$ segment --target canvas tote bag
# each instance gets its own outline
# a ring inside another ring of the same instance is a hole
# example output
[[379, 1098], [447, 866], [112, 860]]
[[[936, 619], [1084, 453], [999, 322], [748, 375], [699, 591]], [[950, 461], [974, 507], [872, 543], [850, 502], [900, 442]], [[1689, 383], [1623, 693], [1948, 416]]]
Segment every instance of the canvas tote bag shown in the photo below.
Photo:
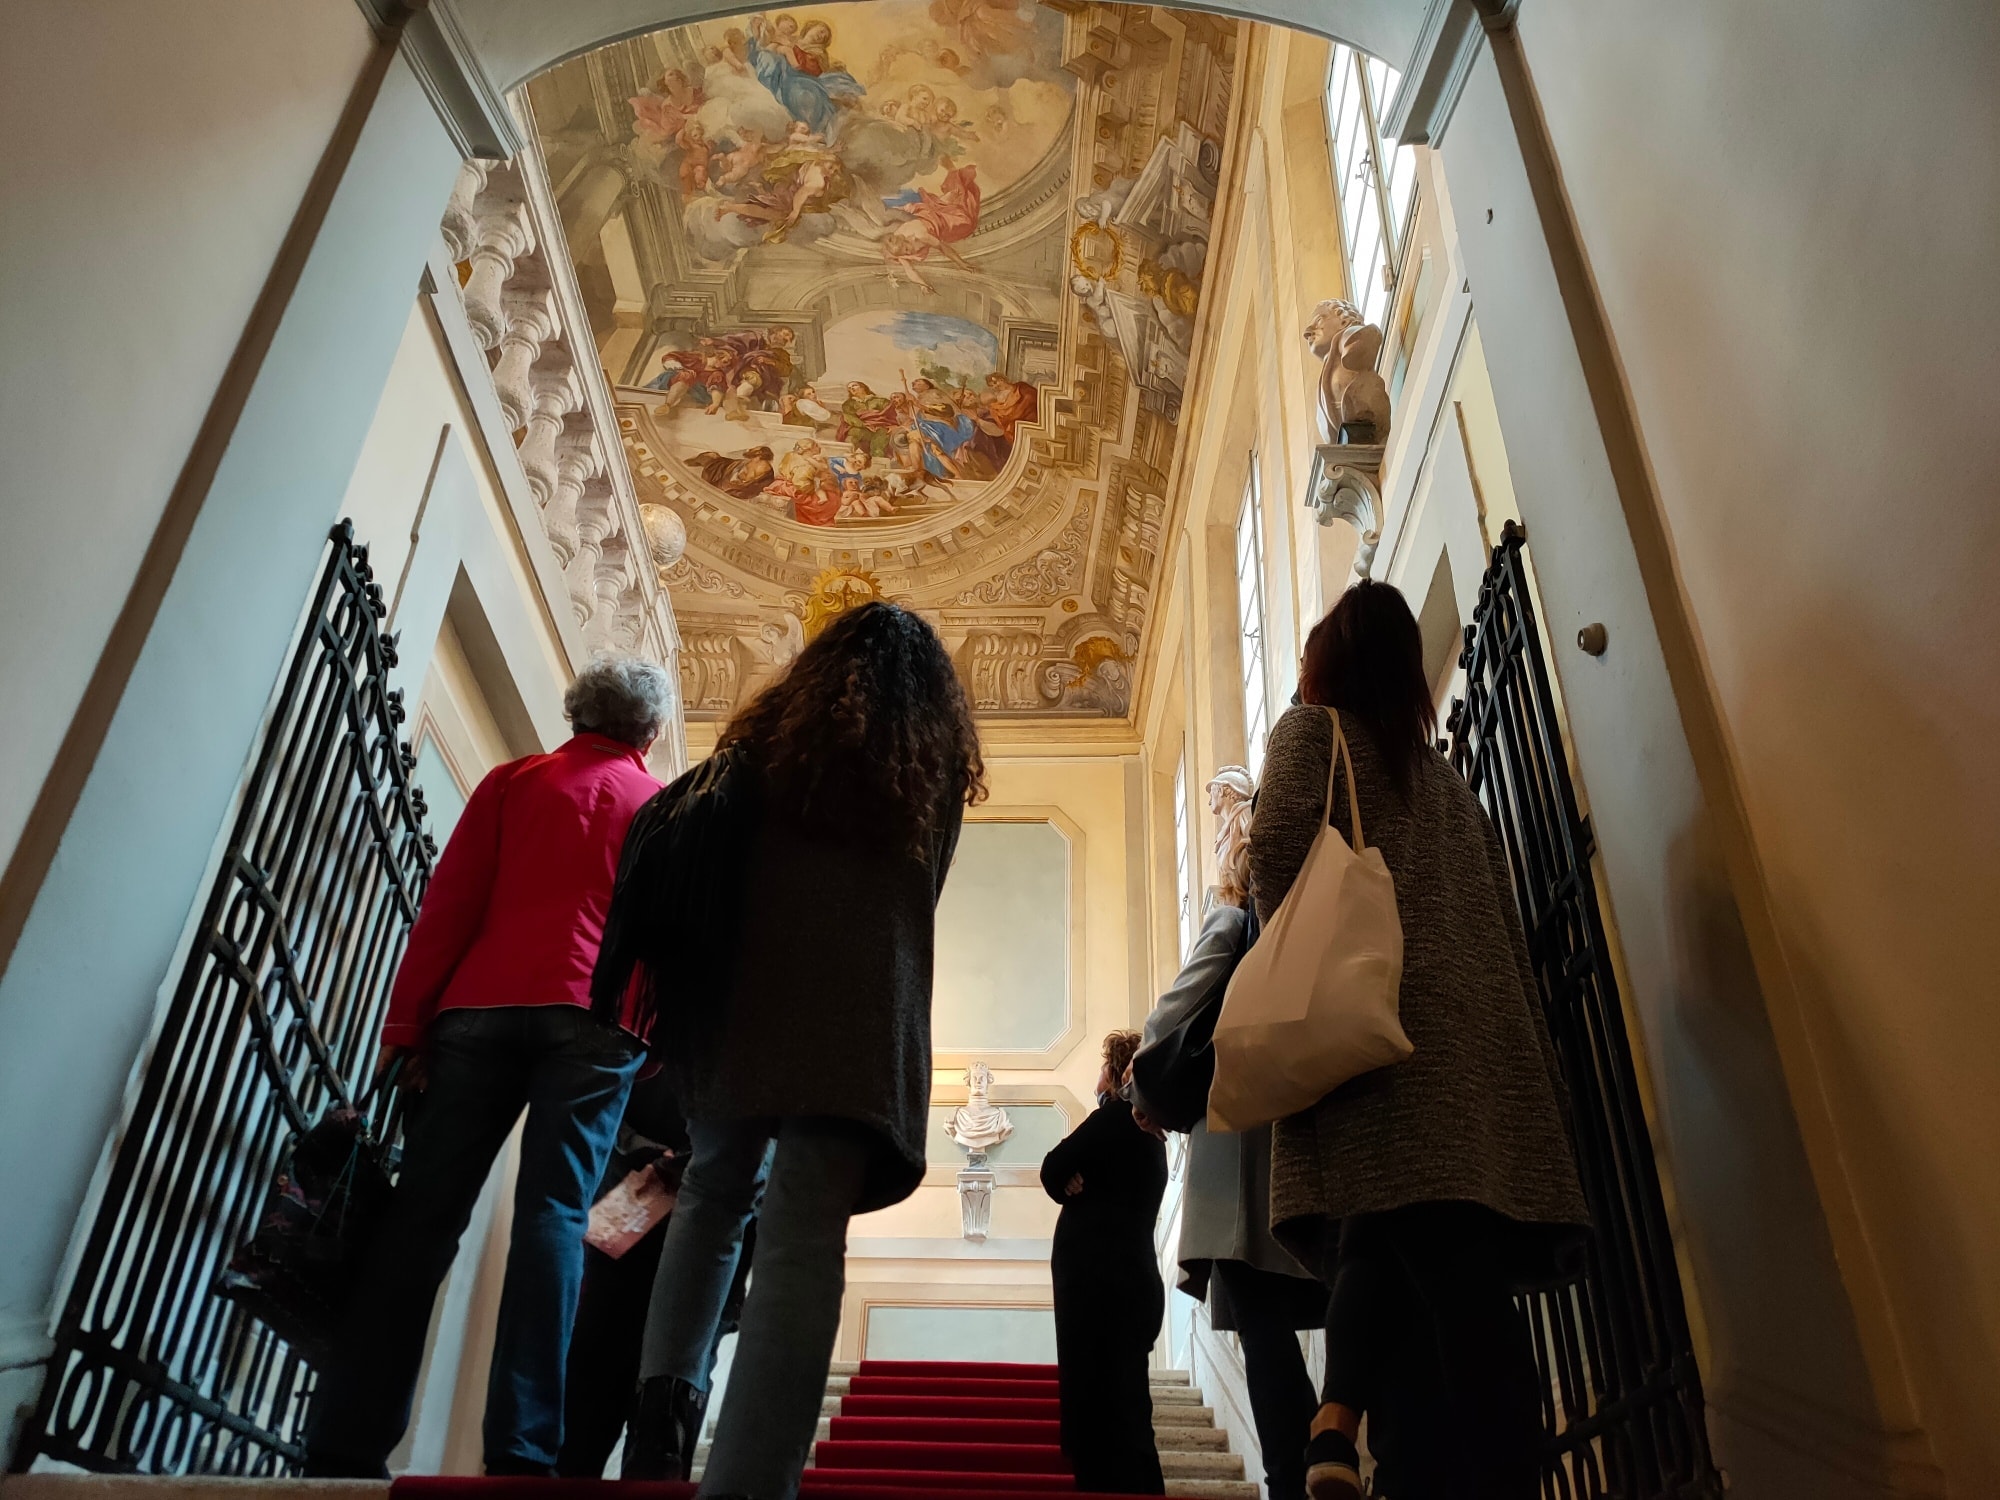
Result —
[[[1258, 940], [1238, 965], [1229, 983], [1213, 1036], [1215, 1068], [1206, 1121], [1211, 1131], [1243, 1131], [1298, 1113], [1356, 1075], [1405, 1059], [1413, 1049], [1397, 1017], [1404, 942], [1391, 875], [1379, 851], [1364, 844], [1352, 763], [1337, 712], [1329, 709], [1334, 734], [1324, 813], [1300, 873]], [[1329, 827], [1335, 770], [1345, 764], [1351, 816], [1352, 847]]]

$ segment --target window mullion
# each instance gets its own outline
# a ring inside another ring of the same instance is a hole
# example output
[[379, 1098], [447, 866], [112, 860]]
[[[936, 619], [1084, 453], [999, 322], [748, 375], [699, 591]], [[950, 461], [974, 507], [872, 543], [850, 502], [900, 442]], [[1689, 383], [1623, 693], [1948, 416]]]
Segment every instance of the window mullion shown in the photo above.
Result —
[[1373, 187], [1377, 202], [1384, 248], [1385, 290], [1392, 300], [1398, 276], [1401, 226], [1395, 223], [1382, 139], [1380, 135], [1378, 105], [1363, 55], [1357, 52], [1354, 59], [1361, 91], [1361, 115], [1367, 130]]

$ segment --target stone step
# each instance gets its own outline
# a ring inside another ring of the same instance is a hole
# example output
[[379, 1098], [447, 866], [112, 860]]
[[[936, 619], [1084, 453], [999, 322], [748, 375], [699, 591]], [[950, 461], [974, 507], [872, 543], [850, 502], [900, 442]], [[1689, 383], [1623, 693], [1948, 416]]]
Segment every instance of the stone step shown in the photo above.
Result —
[[1163, 1473], [1170, 1482], [1175, 1479], [1243, 1479], [1245, 1472], [1243, 1457], [1225, 1449], [1221, 1451], [1206, 1452], [1184, 1451], [1161, 1451], [1160, 1458]]
[[[1156, 1427], [1165, 1425], [1182, 1426], [1208, 1426], [1214, 1423], [1214, 1414], [1211, 1408], [1176, 1399], [1163, 1399], [1158, 1391], [1153, 1396], [1153, 1420]], [[842, 1396], [830, 1392], [823, 1398], [822, 1415], [829, 1417], [841, 1414]], [[711, 1429], [714, 1421], [713, 1412], [710, 1417]]]
[[[1151, 1398], [1156, 1407], [1165, 1404], [1201, 1405], [1203, 1399], [1201, 1390], [1189, 1382], [1186, 1372], [1166, 1372], [1170, 1378], [1164, 1380], [1156, 1373], [1150, 1385]], [[839, 1397], [850, 1391], [851, 1373], [837, 1373], [829, 1375], [826, 1391], [828, 1397]]]
[[[1228, 1435], [1213, 1426], [1179, 1426], [1155, 1422], [1154, 1427], [1156, 1445], [1164, 1465], [1168, 1455], [1183, 1455], [1191, 1457], [1228, 1455]], [[830, 1422], [824, 1418], [816, 1425], [815, 1442], [824, 1442], [831, 1438]], [[712, 1443], [706, 1439], [697, 1447], [697, 1464], [704, 1466]], [[1236, 1458], [1237, 1468], [1234, 1472], [1240, 1472], [1241, 1460]]]

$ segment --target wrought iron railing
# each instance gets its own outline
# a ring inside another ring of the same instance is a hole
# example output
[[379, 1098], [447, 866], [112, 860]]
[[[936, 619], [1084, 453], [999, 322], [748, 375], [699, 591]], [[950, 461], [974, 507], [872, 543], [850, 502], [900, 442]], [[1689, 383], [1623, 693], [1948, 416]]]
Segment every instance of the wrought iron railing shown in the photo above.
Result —
[[214, 1290], [218, 1272], [253, 1228], [288, 1140], [331, 1104], [351, 1102], [370, 1065], [391, 981], [434, 860], [421, 793], [409, 781], [414, 758], [398, 734], [405, 710], [387, 678], [397, 659], [394, 638], [380, 633], [383, 599], [350, 523], [336, 526], [302, 635], [289, 663], [230, 837], [122, 1132], [61, 1318], [39, 1405], [15, 1464], [42, 1456], [101, 1471], [275, 1475], [296, 1470], [312, 1372], [280, 1338]]
[[1524, 533], [1510, 521], [1492, 558], [1460, 661], [1469, 680], [1448, 721], [1451, 760], [1487, 809], [1505, 846], [1550, 1029], [1567, 1086], [1579, 1170], [1594, 1224], [1583, 1275], [1522, 1299], [1542, 1379], [1547, 1456], [1542, 1486], [1548, 1500], [1615, 1495], [1620, 1500], [1709, 1500], [1722, 1494], [1706, 1438], [1703, 1396], [1664, 1202], [1593, 879], [1591, 827], [1578, 808], [1522, 554]]

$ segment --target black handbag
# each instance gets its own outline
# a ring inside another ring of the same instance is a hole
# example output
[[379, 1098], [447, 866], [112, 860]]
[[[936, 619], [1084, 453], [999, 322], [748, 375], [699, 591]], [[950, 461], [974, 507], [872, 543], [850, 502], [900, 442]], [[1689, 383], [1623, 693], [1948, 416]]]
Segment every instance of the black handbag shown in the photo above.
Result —
[[1154, 1039], [1136, 1054], [1131, 1065], [1134, 1089], [1144, 1101], [1148, 1118], [1165, 1130], [1184, 1134], [1205, 1119], [1215, 1066], [1213, 1035], [1235, 964], [1255, 941], [1258, 929], [1254, 909], [1249, 910], [1235, 958], [1173, 1028]]
[[392, 1190], [387, 1161], [389, 1128], [377, 1135], [369, 1129], [369, 1111], [397, 1070], [386, 1070], [355, 1105], [332, 1107], [294, 1141], [280, 1167], [255, 1229], [218, 1275], [214, 1290], [268, 1326], [308, 1365], [322, 1365], [332, 1351], [362, 1252], [384, 1213]]

